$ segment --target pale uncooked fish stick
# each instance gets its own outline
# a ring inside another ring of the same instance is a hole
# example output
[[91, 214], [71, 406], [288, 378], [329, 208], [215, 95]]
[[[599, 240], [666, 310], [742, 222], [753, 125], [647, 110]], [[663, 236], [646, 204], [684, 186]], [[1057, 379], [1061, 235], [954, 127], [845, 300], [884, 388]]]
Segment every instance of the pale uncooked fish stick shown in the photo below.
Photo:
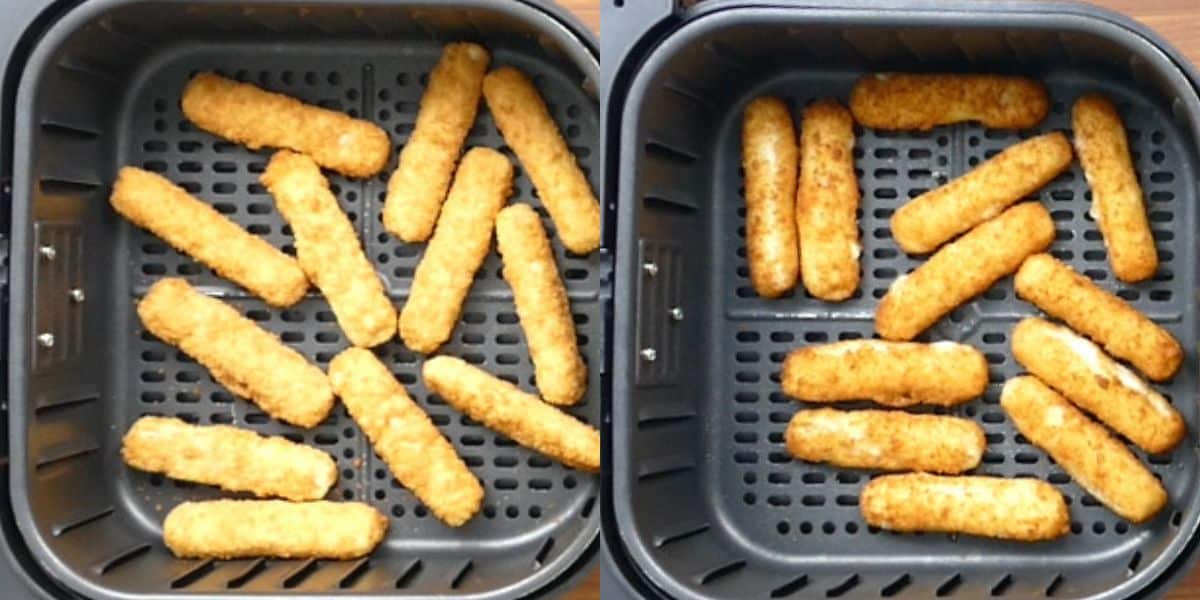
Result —
[[796, 215], [800, 248], [801, 278], [808, 292], [815, 297], [829, 301], [844, 301], [855, 293], [860, 279], [859, 257], [862, 249], [859, 242], [857, 212], [860, 200], [853, 155], [854, 140], [853, 121], [848, 111], [834, 100], [817, 101], [804, 110], [800, 140], [801, 160]]
[[987, 443], [982, 428], [971, 420], [948, 416], [911, 414], [900, 411], [870, 410], [845, 411], [823, 408], [798, 412], [791, 420], [785, 434], [786, 445], [792, 455], [803, 460], [842, 467], [892, 471], [919, 471], [952, 474], [962, 473], [979, 465]]
[[280, 307], [291, 306], [303, 297], [308, 287], [308, 281], [297, 262], [258, 236], [253, 235], [208, 205], [161, 176], [135, 167], [125, 167], [120, 170], [110, 198], [110, 203], [118, 213], [136, 225], [149, 230], [174, 248], [191, 256], [220, 275], [247, 289], [270, 304]]
[[797, 237], [796, 198], [798, 151], [793, 123], [788, 107], [779, 98], [761, 97], [751, 102], [745, 109], [742, 132], [742, 163], [745, 174], [746, 234], [746, 252], [751, 282], [759, 296], [770, 298], [781, 296], [795, 286], [799, 272], [800, 257]]
[[465, 141], [474, 122], [482, 91], [482, 83], [490, 57], [486, 49], [474, 43], [452, 43], [444, 46], [440, 59], [429, 76], [428, 84], [422, 97], [414, 129], [400, 153], [398, 167], [389, 180], [383, 212], [384, 227], [405, 242], [424, 242], [431, 235]]
[[850, 108], [856, 121], [865, 126], [880, 129], [929, 129], [935, 126], [967, 121], [977, 121], [988, 128], [1005, 129], [1029, 128], [1040, 122], [1048, 113], [1050, 104], [1047, 92], [1042, 84], [1030, 78], [994, 75], [877, 73], [862, 76], [851, 91]]

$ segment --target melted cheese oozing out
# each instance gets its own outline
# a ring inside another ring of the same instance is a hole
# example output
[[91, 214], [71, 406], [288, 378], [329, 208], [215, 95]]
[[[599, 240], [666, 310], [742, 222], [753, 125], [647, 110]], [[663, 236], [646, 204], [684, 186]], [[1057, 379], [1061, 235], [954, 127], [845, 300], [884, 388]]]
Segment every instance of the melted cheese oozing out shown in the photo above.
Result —
[[1104, 356], [1100, 349], [1093, 343], [1060, 327], [1055, 326], [1051, 331], [1051, 335], [1069, 346], [1071, 351], [1081, 358], [1092, 372], [1098, 375], [1110, 378], [1115, 377], [1122, 386], [1148, 399], [1153, 407], [1163, 415], [1168, 416], [1172, 414], [1172, 409], [1162, 396], [1152, 389], [1127, 368]]

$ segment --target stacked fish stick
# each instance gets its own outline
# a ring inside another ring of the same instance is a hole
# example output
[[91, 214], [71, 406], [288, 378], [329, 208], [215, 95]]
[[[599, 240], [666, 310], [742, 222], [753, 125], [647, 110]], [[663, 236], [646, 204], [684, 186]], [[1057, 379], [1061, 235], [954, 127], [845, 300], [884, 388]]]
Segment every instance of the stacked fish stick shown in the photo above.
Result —
[[[593, 472], [600, 468], [599, 431], [558, 408], [577, 404], [586, 393], [587, 369], [577, 344], [570, 305], [555, 259], [553, 244], [538, 214], [528, 204], [509, 204], [515, 166], [497, 149], [464, 147], [482, 98], [536, 188], [564, 248], [583, 256], [600, 247], [600, 205], [531, 79], [513, 67], [489, 69], [490, 53], [475, 43], [451, 43], [444, 48], [425, 89], [415, 127], [388, 182], [382, 220], [387, 230], [407, 243], [428, 242], [407, 300], [396, 310], [350, 219], [339, 206], [322, 169], [357, 178], [374, 177], [388, 164], [393, 143], [378, 125], [205, 71], [188, 81], [180, 102], [185, 116], [202, 130], [253, 149], [277, 148], [260, 178], [294, 235], [295, 257], [287, 255], [162, 176], [132, 166], [120, 170], [109, 201], [119, 214], [273, 306], [286, 309], [315, 288], [326, 300], [351, 347], [336, 356], [324, 371], [223, 300], [206, 295], [181, 278], [159, 279], [136, 305], [145, 329], [203, 364], [218, 382], [274, 418], [299, 428], [312, 428], [326, 419], [338, 397], [396, 478], [448, 526], [462, 526], [480, 510], [486, 491], [452, 445], [371, 349], [398, 336], [410, 349], [432, 355], [450, 338], [478, 270], [491, 249], [494, 233], [535, 371], [536, 395], [452, 356], [427, 357], [422, 371], [425, 385], [466, 416], [572, 468]], [[141, 416], [123, 439], [122, 457], [128, 466], [256, 498], [181, 503], [163, 523], [165, 544], [178, 556], [226, 559], [252, 557], [349, 559], [368, 555], [385, 536], [390, 521], [368, 503], [323, 501], [339, 478], [334, 459], [313, 447], [227, 425], [202, 426], [167, 417]]]
[[[1069, 506], [1060, 492], [1044, 481], [971, 475], [987, 450], [983, 428], [967, 418], [902, 411], [922, 405], [949, 409], [983, 395], [989, 381], [987, 361], [980, 351], [955, 341], [915, 342], [943, 317], [1012, 274], [1018, 296], [1061, 324], [1033, 315], [1018, 322], [1010, 336], [1014, 356], [1029, 374], [1008, 380], [999, 401], [1020, 434], [1044, 451], [1093, 497], [1121, 517], [1137, 524], [1153, 517], [1170, 501], [1165, 488], [1124, 442], [1155, 455], [1173, 450], [1187, 433], [1183, 418], [1149, 382], [1169, 381], [1182, 365], [1183, 348], [1165, 328], [1046, 252], [1055, 238], [1054, 222], [1042, 203], [1024, 200], [1079, 160], [1092, 191], [1092, 207], [1115, 277], [1129, 284], [1153, 278], [1159, 262], [1122, 122], [1112, 102], [1092, 93], [1074, 102], [1071, 137], [1061, 131], [1031, 137], [1013, 145], [958, 178], [912, 199], [891, 216], [891, 232], [899, 250], [928, 257], [916, 269], [894, 280], [874, 313], [876, 338], [797, 348], [785, 359], [779, 379], [784, 393], [810, 406], [792, 417], [783, 439], [797, 460], [892, 473], [873, 479], [862, 491], [859, 506], [868, 524], [901, 532], [939, 531], [1025, 541], [1050, 540], [1064, 535], [1070, 528]], [[880, 73], [862, 77], [854, 87], [846, 110], [835, 100], [819, 100], [805, 107], [797, 136], [787, 104], [775, 97], [757, 97], [744, 110], [743, 133], [748, 271], [755, 290], [763, 298], [778, 298], [800, 284], [816, 299], [835, 303], [852, 297], [859, 283], [858, 192], [853, 163], [854, 123], [882, 130], [920, 130], [969, 120], [1000, 129], [1030, 129], [1046, 116], [1051, 102], [1043, 85], [1029, 78], [985, 75]], [[867, 400], [883, 408], [840, 410], [836, 404]]]

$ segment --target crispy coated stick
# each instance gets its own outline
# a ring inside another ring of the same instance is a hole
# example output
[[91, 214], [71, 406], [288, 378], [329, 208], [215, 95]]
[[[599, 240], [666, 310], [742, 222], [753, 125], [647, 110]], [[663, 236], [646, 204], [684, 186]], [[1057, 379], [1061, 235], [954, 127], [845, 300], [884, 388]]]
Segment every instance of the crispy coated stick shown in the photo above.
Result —
[[133, 167], [125, 167], [120, 170], [109, 201], [117, 212], [136, 225], [150, 231], [178, 250], [187, 254], [211, 268], [219, 275], [240, 285], [274, 306], [287, 307], [301, 300], [308, 287], [308, 281], [296, 261], [262, 239], [249, 233], [211, 207], [159, 175]]
[[988, 128], [1017, 129], [1033, 127], [1047, 115], [1050, 105], [1048, 95], [1042, 84], [1029, 78], [992, 75], [878, 73], [862, 76], [851, 91], [850, 108], [856, 121], [865, 126], [880, 129], [929, 129], [935, 126], [966, 121], [978, 121]]
[[904, 252], [915, 254], [930, 252], [959, 234], [995, 216], [1015, 202], [1032, 194], [1070, 166], [1072, 155], [1071, 147], [1065, 135], [1055, 132], [1029, 139], [1009, 147], [957, 179], [919, 196], [896, 211], [891, 220], [891, 227], [897, 243]]
[[396, 313], [372, 264], [367, 260], [355, 229], [338, 204], [317, 164], [310, 157], [282, 149], [274, 154], [260, 180], [273, 196], [280, 212], [293, 229], [298, 261], [312, 283], [321, 290], [348, 339], [356, 346], [371, 347], [388, 341], [395, 333]]
[[1169, 499], [1162, 485], [1127, 448], [1104, 428], [1088, 418], [1065, 399], [1034, 377], [1024, 376], [1011, 379], [1005, 383], [1000, 402], [1019, 432], [1047, 453], [1082, 487], [1121, 517], [1135, 523], [1144, 522], [1160, 511]]
[[588, 254], [600, 246], [600, 209], [598, 201], [537, 90], [527, 76], [515, 68], [503, 67], [488, 73], [483, 82], [483, 92], [490, 111], [506, 142], [517, 155], [533, 183], [543, 204], [546, 208], [565, 247], [575, 254]]
[[449, 188], [454, 170], [465, 141], [474, 122], [482, 90], [482, 82], [490, 58], [486, 49], [473, 43], [453, 43], [445, 46], [438, 62], [429, 77], [429, 82], [422, 97], [414, 130], [401, 151], [397, 168], [390, 178], [383, 213], [384, 228], [406, 242], [424, 242], [432, 233], [443, 201]]
[[802, 250], [800, 257], [803, 283], [810, 294], [826, 301], [840, 301], [851, 297], [858, 286], [860, 277], [858, 260], [861, 252], [858, 236], [857, 212], [860, 198], [854, 166], [853, 150], [854, 140], [853, 121], [848, 111], [834, 100], [823, 100], [810, 105], [804, 112], [800, 143], [801, 156], [797, 212], [798, 239]]
[[977, 467], [982, 458], [986, 443], [983, 430], [974, 422], [956, 417], [910, 414], [899, 411], [871, 410], [845, 411], [824, 408], [813, 410], [802, 410], [792, 418], [786, 431], [786, 444], [791, 454], [799, 459], [842, 467], [895, 471], [911, 470], [950, 474], [961, 473]]
[[352, 177], [370, 177], [383, 169], [390, 155], [391, 145], [387, 132], [370, 122], [350, 117], [342, 113], [303, 103], [289, 96], [266, 91], [252, 85], [238, 82], [210, 72], [195, 75], [185, 88], [182, 99], [182, 109], [185, 116], [200, 128], [216, 135], [245, 145], [254, 151], [264, 146], [290, 149], [307, 154], [322, 166]]
[[1018, 295], [1052, 316], [1062, 320], [1100, 345], [1113, 356], [1127, 361], [1152, 380], [1163, 381], [1171, 378], [1180, 367], [1183, 357], [1182, 347], [1167, 330], [1157, 325], [1123, 300], [1098, 286], [1089, 279], [1048, 254], [1039, 254], [1027, 258], [1015, 276], [1015, 288]]
[[441, 397], [450, 405], [473, 419], [521, 444], [573, 468], [593, 472], [598, 471], [600, 466], [600, 437], [597, 429], [521, 390], [511, 383], [496, 377], [455, 357], [439, 356], [425, 361], [422, 371], [426, 386]]
[[760, 296], [770, 298], [781, 296], [795, 286], [799, 274], [800, 260], [796, 221], [796, 197], [798, 152], [793, 122], [788, 108], [781, 100], [771, 97], [760, 97], [751, 102], [745, 110], [742, 133], [742, 158], [745, 178], [746, 228], [747, 258], [753, 287]]
[[324, 501], [296, 503], [277, 500], [215, 500], [200, 502], [183, 502], [168, 514], [163, 525], [164, 542], [178, 558], [213, 558], [223, 560], [242, 558], [303, 558], [345, 560], [366, 556], [381, 542], [388, 528], [389, 520], [369, 505], [357, 502], [332, 502]]
[[864, 487], [860, 499], [861, 512], [869, 525], [901, 532], [933, 532], [956, 533], [1023, 541], [1041, 541], [1054, 539], [1066, 534], [1070, 526], [1070, 517], [1063, 495], [1046, 482], [1030, 479], [1010, 479], [980, 476], [939, 476], [919, 474], [887, 475], [874, 479]]
[[179, 348], [205, 366], [217, 381], [238, 395], [248, 398], [273, 417], [308, 429], [321, 422], [332, 408], [333, 394], [328, 380], [323, 372], [290, 347], [224, 302], [203, 295], [180, 278], [164, 278], [155, 283], [137, 306], [137, 311], [147, 330], [164, 341]]
[[409, 348], [427, 354], [433, 352], [450, 337], [476, 273], [489, 251], [496, 216], [511, 194], [513, 167], [503, 154], [489, 148], [477, 147], [467, 152], [457, 172], [435, 232], [415, 272], [409, 297], [401, 312], [398, 323], [399, 334]]
[[1053, 222], [1048, 212], [1041, 204], [1030, 202], [1016, 205], [995, 218], [979, 225], [953, 242], [943, 247], [926, 262], [909, 274], [896, 279], [880, 303], [876, 313], [876, 330], [883, 338], [893, 340], [911, 340], [956, 307], [982, 293], [999, 279], [1017, 270], [1026, 257], [1050, 247], [1055, 235]]
[[1165, 399], [1130, 370], [1107, 356], [1095, 344], [1065, 328], [1037, 318], [1025, 318], [1014, 328], [1011, 338], [1014, 357], [1031, 373], [1061, 393], [1072, 402], [1150, 453], [1164, 453], [1175, 447], [1186, 433], [1186, 426], [1181, 416]]
[[400, 483], [410, 490], [440, 519], [456, 528], [467, 522], [480, 508], [485, 491], [450, 443], [432, 422], [428, 415], [414, 402], [388, 369], [369, 350], [351, 347], [339, 354], [330, 363], [329, 376], [336, 392], [353, 418], [370, 440], [376, 452], [387, 464]]
[[781, 376], [782, 391], [795, 398], [809, 402], [834, 402], [870, 400], [889, 407], [904, 407], [919, 404], [953, 406], [982, 395], [988, 383], [988, 370], [986, 360], [982, 353], [968, 345], [945, 341], [929, 344], [864, 340], [849, 340], [829, 344], [804, 347], [793, 351], [784, 361]]

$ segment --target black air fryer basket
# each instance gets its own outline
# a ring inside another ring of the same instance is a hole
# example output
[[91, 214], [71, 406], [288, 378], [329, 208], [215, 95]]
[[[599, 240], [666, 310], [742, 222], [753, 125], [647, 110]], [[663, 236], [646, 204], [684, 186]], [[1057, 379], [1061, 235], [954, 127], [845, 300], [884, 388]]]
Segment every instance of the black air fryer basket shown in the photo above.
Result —
[[[622, 576], [642, 594], [680, 598], [904, 597], [1123, 598], [1159, 593], [1192, 564], [1200, 513], [1196, 347], [1197, 187], [1200, 106], [1192, 70], [1167, 45], [1122, 17], [1080, 5], [1026, 3], [845, 1], [836, 3], [711, 1], [680, 9], [667, 2], [628, 2], [604, 5], [605, 194], [617, 203], [612, 396], [602, 497], [606, 547]], [[973, 419], [985, 429], [989, 447], [977, 473], [1046, 479], [1069, 498], [1072, 532], [1058, 541], [1031, 545], [961, 536], [896, 534], [867, 527], [859, 512], [858, 495], [872, 473], [793, 461], [782, 442], [788, 421], [801, 406], [781, 393], [780, 362], [796, 346], [873, 336], [874, 309], [892, 281], [918, 264], [893, 243], [888, 222], [895, 209], [922, 192], [944, 183], [1026, 136], [1070, 128], [1070, 106], [1078, 95], [1098, 89], [1113, 98], [1125, 120], [1163, 266], [1154, 280], [1131, 286], [1113, 280], [1099, 232], [1087, 214], [1090, 196], [1078, 164], [1037, 193], [1058, 228], [1052, 252], [1172, 330], [1187, 350], [1185, 367], [1163, 390], [1183, 414], [1192, 433], [1171, 455], [1142, 457], [1162, 479], [1172, 499], [1166, 510], [1144, 526], [1125, 523], [1087, 494], [1043, 453], [1020, 438], [997, 403], [1002, 382], [1022, 371], [1011, 356], [1008, 334], [1018, 319], [1037, 311], [1014, 296], [1010, 277], [947, 317], [922, 338], [964, 341], [986, 353], [992, 379], [985, 396], [947, 412]], [[1053, 100], [1051, 114], [1034, 131], [998, 131], [967, 123], [920, 133], [858, 129], [855, 156], [861, 190], [862, 283], [858, 295], [842, 304], [821, 303], [800, 289], [781, 300], [758, 299], [747, 278], [739, 139], [743, 108], [755, 96], [768, 93], [786, 98], [795, 116], [814, 98], [835, 97], [846, 103], [852, 84], [864, 73], [884, 70], [994, 72], [1031, 75], [1045, 81]]]
[[[461, 529], [447, 528], [396, 482], [341, 406], [321, 426], [305, 431], [280, 424], [221, 387], [193, 360], [144, 332], [134, 311], [135, 300], [160, 276], [183, 276], [209, 294], [224, 298], [322, 367], [347, 344], [323, 299], [316, 292], [289, 310], [274, 310], [115, 215], [106, 202], [117, 168], [129, 163], [164, 174], [278, 247], [290, 250], [290, 233], [258, 180], [271, 151], [253, 152], [195, 129], [180, 115], [179, 96], [191, 73], [209, 69], [376, 122], [387, 130], [398, 148], [411, 132], [426, 78], [445, 42], [478, 41], [492, 50], [493, 65], [512, 64], [531, 74], [586, 172], [598, 177], [598, 57], [593, 36], [550, 2], [503, 0], [90, 0], [34, 6], [20, 0], [0, 42], [13, 45], [5, 76], [4, 191], [12, 206], [7, 358], [11, 512], [2, 521], [24, 574], [54, 588], [40, 593], [94, 597], [359, 596], [503, 598], [549, 594], [585, 571], [598, 547], [597, 481], [519, 446], [454, 412], [420, 383], [421, 358], [395, 339], [382, 349], [385, 361], [456, 447], [487, 490], [482, 512]], [[120, 437], [143, 414], [175, 415], [199, 423], [232, 423], [308, 443], [335, 456], [341, 477], [330, 497], [369, 502], [391, 518], [389, 534], [378, 550], [359, 561], [242, 560], [176, 560], [160, 542], [162, 518], [181, 500], [219, 497], [218, 491], [127, 469], [118, 456]], [[495, 253], [481, 269], [452, 340], [442, 349], [532, 390], [532, 366]], [[423, 247], [403, 244], [384, 232], [378, 217], [396, 152], [382, 175], [362, 182], [331, 175], [332, 185], [398, 307], [406, 296]], [[559, 256], [583, 352], [591, 365], [588, 397], [572, 412], [598, 425], [603, 374], [605, 252], [582, 257], [564, 255]], [[467, 144], [508, 149], [483, 107]], [[539, 204], [523, 172], [511, 201]]]

